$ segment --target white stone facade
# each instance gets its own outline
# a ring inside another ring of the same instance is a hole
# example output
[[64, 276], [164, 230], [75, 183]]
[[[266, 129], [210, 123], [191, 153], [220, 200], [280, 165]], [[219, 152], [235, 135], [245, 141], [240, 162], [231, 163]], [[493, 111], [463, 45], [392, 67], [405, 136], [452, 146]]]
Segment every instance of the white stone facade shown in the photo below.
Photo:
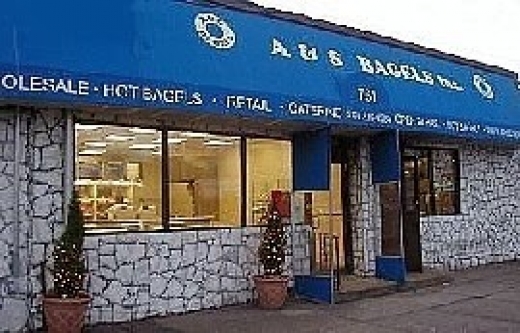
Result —
[[375, 257], [380, 254], [380, 221], [376, 213], [378, 206], [378, 196], [376, 192], [376, 185], [372, 185], [372, 178], [370, 152], [370, 143], [367, 138], [361, 138], [359, 145], [356, 160], [351, 162], [348, 169], [352, 177], [355, 181], [349, 190], [351, 205], [351, 211], [353, 222], [352, 226], [354, 263], [354, 274], [360, 276], [371, 276], [375, 275]]
[[[461, 179], [460, 184], [461, 214], [446, 216], [429, 216], [421, 218], [421, 242], [423, 267], [450, 270], [462, 269], [479, 265], [520, 259], [520, 148], [479, 144], [451, 146], [459, 151]], [[379, 201], [378, 186], [372, 184], [371, 175], [370, 146], [366, 140], [361, 140], [359, 149], [358, 162], [350, 169], [358, 180], [356, 186], [350, 190], [353, 218], [353, 242], [355, 274], [359, 276], [373, 276], [375, 272], [375, 257], [381, 254], [381, 219]], [[421, 146], [420, 140], [413, 145]], [[425, 146], [436, 147], [428, 142]]]
[[[89, 272], [88, 291], [92, 298], [89, 316], [89, 323], [128, 321], [153, 316], [159, 316], [220, 307], [226, 305], [250, 302], [254, 296], [252, 277], [262, 272], [258, 262], [257, 250], [261, 237], [261, 227], [247, 227], [246, 228], [188, 231], [165, 233], [106, 235], [86, 238], [85, 250]], [[302, 225], [295, 225], [294, 241], [289, 238], [286, 262], [287, 275], [310, 273], [309, 232], [308, 228]]]
[[[87, 237], [85, 249], [89, 272], [87, 284], [92, 301], [88, 319], [90, 323], [124, 321], [172, 313], [180, 313], [251, 301], [254, 295], [251, 277], [260, 272], [256, 251], [261, 235], [260, 227], [140, 234], [103, 235]], [[62, 110], [26, 110], [4, 109], [0, 114], [0, 333], [41, 327], [42, 265], [53, 241], [60, 235], [63, 224], [63, 205], [65, 174], [65, 118]], [[450, 216], [430, 216], [421, 218], [421, 239], [423, 263], [426, 268], [457, 269], [495, 262], [518, 259], [520, 255], [520, 149], [480, 144], [459, 146], [461, 178], [461, 214]], [[357, 181], [350, 194], [352, 203], [354, 260], [356, 275], [374, 275], [376, 256], [380, 254], [381, 232], [377, 186], [372, 184], [369, 141], [361, 139], [355, 168], [350, 169]], [[309, 229], [302, 225], [297, 225], [288, 249], [287, 274], [307, 274], [310, 270]], [[15, 132], [17, 111], [20, 115], [19, 165], [15, 170]]]
[[[0, 111], [0, 324], [0, 331], [17, 331], [22, 328], [33, 329], [38, 326], [41, 300], [41, 265], [44, 260], [44, 247], [55, 239], [59, 233], [63, 221], [62, 204], [63, 191], [64, 121], [61, 111], [43, 110], [23, 110], [5, 109]], [[17, 111], [20, 115], [19, 140], [19, 168], [15, 171], [15, 132]], [[16, 209], [18, 209], [18, 219], [16, 219]]]
[[425, 267], [449, 269], [461, 269], [491, 263], [520, 259], [520, 148], [515, 149], [502, 146], [482, 145], [472, 144], [459, 147], [461, 180], [461, 214], [450, 216], [431, 216], [421, 218], [421, 239], [423, 263]]

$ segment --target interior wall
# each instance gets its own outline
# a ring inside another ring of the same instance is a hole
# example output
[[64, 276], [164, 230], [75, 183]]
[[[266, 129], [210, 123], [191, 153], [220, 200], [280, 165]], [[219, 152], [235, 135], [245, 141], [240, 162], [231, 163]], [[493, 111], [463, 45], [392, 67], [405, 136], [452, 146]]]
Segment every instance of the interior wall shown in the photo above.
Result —
[[141, 179], [143, 186], [134, 187], [134, 205], [137, 209], [141, 208], [141, 205], [152, 205], [156, 207], [155, 211], [158, 220], [160, 220], [162, 208], [161, 195], [161, 160], [160, 156], [152, 156], [146, 161], [142, 162], [141, 169]]
[[247, 171], [249, 176], [248, 185], [248, 224], [257, 224], [262, 216], [262, 211], [266, 209], [271, 195], [271, 190], [279, 190], [292, 191], [292, 176], [291, 143], [288, 141], [283, 141], [264, 139], [253, 139], [248, 141], [247, 149], [248, 159]]
[[237, 142], [232, 149], [221, 149], [216, 156], [218, 169], [217, 179], [219, 216], [218, 223], [225, 225], [240, 226], [240, 156]]

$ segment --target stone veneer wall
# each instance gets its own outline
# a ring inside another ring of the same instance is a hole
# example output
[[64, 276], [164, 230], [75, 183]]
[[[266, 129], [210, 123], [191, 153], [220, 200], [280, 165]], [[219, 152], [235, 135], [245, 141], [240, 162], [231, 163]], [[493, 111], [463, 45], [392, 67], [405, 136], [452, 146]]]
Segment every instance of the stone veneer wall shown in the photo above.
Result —
[[375, 275], [375, 257], [380, 253], [380, 222], [377, 217], [378, 197], [376, 194], [376, 186], [372, 184], [372, 176], [370, 156], [370, 144], [368, 138], [361, 138], [355, 160], [349, 161], [349, 172], [354, 181], [349, 191], [353, 222], [353, 232], [354, 274], [360, 276], [371, 276]]
[[432, 216], [421, 218], [421, 235], [423, 263], [425, 267], [451, 269], [459, 269], [491, 263], [519, 259], [520, 255], [520, 149], [515, 149], [504, 146], [497, 146], [472, 144], [459, 147], [459, 153], [461, 168], [461, 214], [450, 216]]
[[[127, 321], [149, 317], [220, 307], [224, 305], [250, 302], [254, 298], [252, 277], [260, 272], [257, 257], [257, 250], [261, 235], [261, 228], [255, 227], [243, 228], [171, 232], [173, 233], [124, 234], [87, 237], [85, 247], [89, 271], [88, 289], [92, 299], [89, 317], [89, 323]], [[290, 237], [286, 263], [286, 270], [289, 275], [310, 273], [309, 231], [304, 225], [296, 225], [294, 241]]]
[[[60, 224], [63, 219], [62, 207], [63, 187], [63, 167], [65, 122], [61, 112], [50, 110], [21, 110], [6, 108], [0, 111], [0, 331], [17, 331], [23, 328], [34, 329], [41, 321], [40, 300], [41, 288], [40, 278], [44, 247], [54, 239], [59, 232]], [[16, 111], [21, 113], [19, 188], [15, 187], [15, 133]], [[14, 244], [16, 223], [19, 223], [19, 276], [14, 276]], [[15, 207], [16, 195], [19, 199], [19, 207]], [[19, 213], [19, 221], [14, 216], [17, 208]]]

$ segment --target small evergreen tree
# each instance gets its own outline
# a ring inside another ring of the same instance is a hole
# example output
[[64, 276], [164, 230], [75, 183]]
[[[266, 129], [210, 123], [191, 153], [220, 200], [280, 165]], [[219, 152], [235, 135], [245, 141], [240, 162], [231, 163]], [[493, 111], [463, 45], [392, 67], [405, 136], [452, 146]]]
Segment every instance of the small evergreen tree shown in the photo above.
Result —
[[78, 195], [74, 193], [69, 206], [68, 217], [64, 232], [55, 246], [53, 256], [53, 266], [51, 270], [53, 275], [54, 294], [62, 298], [76, 298], [83, 289], [84, 278], [86, 271], [83, 253], [84, 235], [84, 218], [79, 204]]
[[259, 247], [259, 259], [264, 268], [264, 275], [283, 275], [283, 265], [285, 261], [285, 256], [286, 238], [281, 216], [275, 209], [271, 208], [262, 219], [267, 225]]

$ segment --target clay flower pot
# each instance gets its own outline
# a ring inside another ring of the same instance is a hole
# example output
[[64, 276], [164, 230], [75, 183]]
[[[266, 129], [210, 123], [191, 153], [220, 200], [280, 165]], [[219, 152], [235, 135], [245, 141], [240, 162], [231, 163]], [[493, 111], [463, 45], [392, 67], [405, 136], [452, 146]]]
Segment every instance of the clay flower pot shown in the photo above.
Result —
[[49, 333], [81, 333], [85, 322], [85, 316], [90, 298], [86, 295], [82, 295], [81, 297], [73, 298], [45, 297], [43, 300], [44, 313], [48, 330]]
[[265, 309], [278, 309], [282, 308], [285, 302], [287, 295], [288, 277], [284, 276], [254, 276], [253, 278], [255, 285], [258, 297], [258, 307]]

